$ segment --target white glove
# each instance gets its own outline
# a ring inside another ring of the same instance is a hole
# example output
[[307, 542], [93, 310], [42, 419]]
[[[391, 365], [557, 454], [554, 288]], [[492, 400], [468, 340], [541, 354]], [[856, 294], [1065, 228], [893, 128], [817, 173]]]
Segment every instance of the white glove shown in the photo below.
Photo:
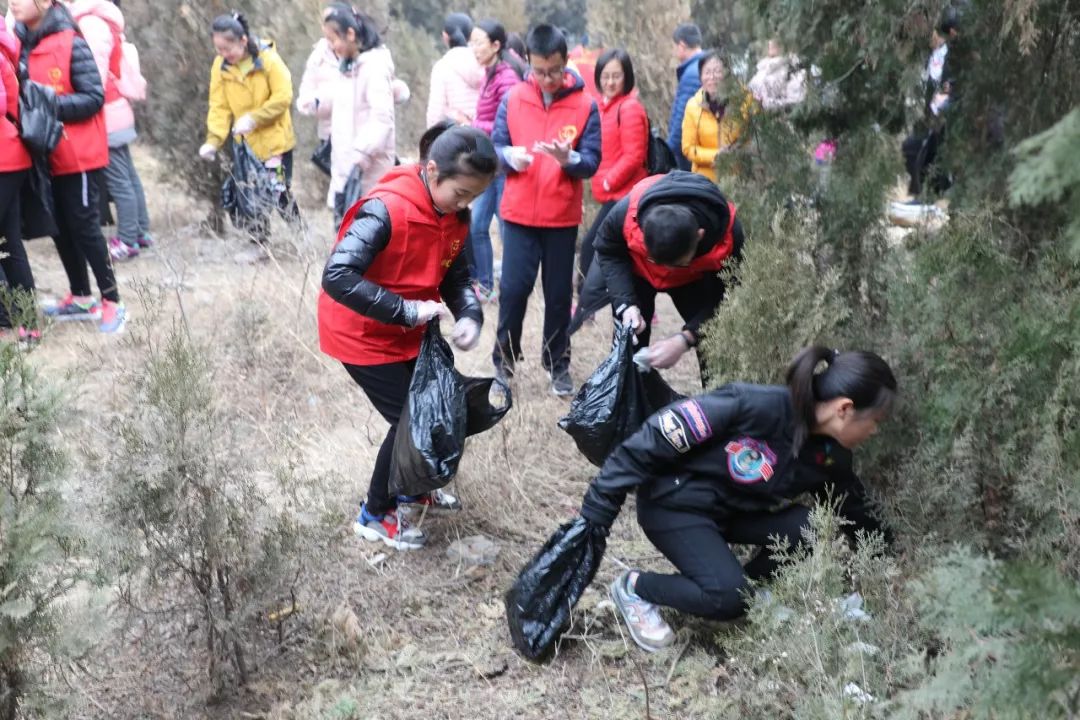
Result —
[[421, 326], [436, 318], [440, 318], [451, 319], [451, 315], [448, 309], [443, 303], [427, 300], [420, 301], [408, 301], [413, 321], [411, 326], [416, 327]]
[[460, 349], [466, 351], [473, 349], [478, 344], [480, 337], [480, 325], [473, 318], [463, 317], [455, 323], [451, 337], [452, 342]]
[[245, 114], [236, 121], [233, 128], [233, 132], [238, 135], [246, 135], [252, 132], [256, 127], [256, 121], [249, 115]]
[[198, 154], [200, 158], [206, 161], [213, 161], [216, 157], [217, 149], [212, 145], [208, 143], [204, 143], [199, 149]]
[[533, 161], [533, 156], [523, 146], [511, 146], [506, 153], [506, 159], [511, 168], [518, 172], [521, 172], [527, 169]]
[[622, 315], [622, 321], [624, 325], [634, 329], [635, 335], [639, 335], [645, 330], [645, 323], [640, 310], [637, 306], [632, 305], [623, 310]]

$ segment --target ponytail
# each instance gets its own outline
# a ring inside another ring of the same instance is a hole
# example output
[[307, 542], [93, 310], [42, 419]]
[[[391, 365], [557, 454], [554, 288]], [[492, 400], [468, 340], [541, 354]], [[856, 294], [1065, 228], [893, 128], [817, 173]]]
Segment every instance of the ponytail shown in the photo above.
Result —
[[212, 34], [226, 34], [235, 39], [246, 38], [246, 49], [251, 58], [257, 58], [259, 54], [259, 43], [257, 38], [251, 33], [247, 19], [239, 11], [234, 13], [219, 16], [212, 22]]
[[324, 24], [332, 24], [337, 34], [344, 37], [350, 29], [354, 32], [357, 44], [361, 53], [379, 46], [382, 41], [373, 19], [369, 16], [344, 3], [332, 3], [328, 8], [323, 20]]
[[463, 47], [468, 45], [468, 41], [473, 28], [473, 24], [471, 19], [467, 14], [461, 13], [452, 13], [446, 17], [444, 22], [443, 31], [448, 35], [450, 48]]
[[[792, 453], [797, 456], [816, 423], [816, 404], [842, 397], [850, 399], [856, 411], [873, 410], [889, 410], [897, 392], [897, 382], [887, 363], [875, 353], [860, 351], [842, 352], [822, 346], [811, 346], [801, 350], [788, 367], [786, 381], [791, 395], [796, 421]], [[819, 373], [816, 369], [824, 362], [826, 368]]]
[[499, 48], [498, 57], [501, 62], [507, 60], [507, 33], [504, 26], [495, 19], [488, 18], [478, 22], [475, 27], [483, 32], [488, 38], [489, 42], [499, 44]]
[[438, 171], [440, 182], [458, 176], [481, 177], [491, 178], [498, 169], [498, 161], [494, 146], [490, 138], [480, 130], [469, 126], [457, 125], [452, 120], [446, 119], [428, 129], [421, 138], [419, 146], [421, 163], [434, 162]]

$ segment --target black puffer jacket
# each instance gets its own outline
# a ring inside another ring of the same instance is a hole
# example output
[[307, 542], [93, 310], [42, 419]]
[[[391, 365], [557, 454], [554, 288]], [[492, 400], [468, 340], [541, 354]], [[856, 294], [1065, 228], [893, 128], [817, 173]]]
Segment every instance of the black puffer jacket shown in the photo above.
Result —
[[[325, 267], [322, 284], [323, 288], [332, 299], [356, 312], [381, 322], [411, 327], [416, 324], [416, 319], [404, 298], [365, 278], [365, 274], [379, 253], [387, 247], [391, 237], [391, 218], [385, 205], [380, 199], [369, 199], [361, 206], [341, 241], [334, 249]], [[480, 304], [472, 290], [465, 253], [460, 253], [452, 263], [439, 287], [440, 295], [456, 318], [469, 317], [482, 325], [483, 313]]]
[[32, 31], [23, 23], [16, 23], [15, 32], [21, 43], [20, 68], [20, 79], [27, 78], [28, 55], [45, 37], [67, 30], [76, 30], [71, 56], [70, 75], [74, 93], [57, 96], [57, 118], [63, 122], [77, 122], [91, 118], [103, 108], [105, 96], [103, 82], [91, 50], [79, 31], [77, 25], [67, 9], [61, 3], [50, 7], [38, 28]]
[[[675, 170], [659, 180], [644, 193], [638, 206], [638, 216], [643, 219], [652, 207], [668, 204], [686, 205], [692, 210], [705, 234], [694, 256], [699, 257], [711, 251], [724, 236], [730, 219], [727, 201], [714, 182], [696, 173]], [[630, 203], [629, 196], [617, 202], [601, 225], [594, 240], [596, 257], [604, 276], [613, 307], [617, 313], [632, 305], [639, 305], [634, 288], [634, 270], [623, 230]], [[717, 279], [711, 292], [701, 298], [701, 309], [694, 317], [688, 318], [684, 328], [699, 336], [701, 325], [714, 315], [724, 293], [724, 285]], [[742, 224], [736, 219], [733, 229], [734, 245], [733, 258], [740, 259], [744, 240]]]
[[839, 511], [854, 524], [850, 530], [882, 528], [869, 511], [863, 486], [852, 469], [852, 453], [828, 437], [812, 436], [795, 457], [792, 446], [795, 418], [787, 387], [730, 383], [711, 392], [674, 403], [651, 417], [642, 428], [612, 452], [585, 494], [581, 515], [592, 522], [610, 528], [629, 491], [636, 489], [639, 496], [662, 507], [711, 516], [721, 521], [742, 514], [774, 511], [804, 493], [823, 495], [832, 489], [834, 497], [843, 496]]

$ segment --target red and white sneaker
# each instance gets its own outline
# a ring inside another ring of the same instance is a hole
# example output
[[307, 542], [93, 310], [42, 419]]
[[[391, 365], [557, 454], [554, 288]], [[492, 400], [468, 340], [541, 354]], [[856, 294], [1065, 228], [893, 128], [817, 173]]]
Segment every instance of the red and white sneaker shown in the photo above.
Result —
[[365, 505], [361, 506], [361, 511], [354, 523], [353, 529], [355, 534], [369, 541], [379, 541], [397, 550], [413, 550], [423, 548], [426, 543], [427, 537], [419, 528], [413, 527], [407, 516], [395, 510], [390, 511], [381, 516], [374, 516], [368, 513]]

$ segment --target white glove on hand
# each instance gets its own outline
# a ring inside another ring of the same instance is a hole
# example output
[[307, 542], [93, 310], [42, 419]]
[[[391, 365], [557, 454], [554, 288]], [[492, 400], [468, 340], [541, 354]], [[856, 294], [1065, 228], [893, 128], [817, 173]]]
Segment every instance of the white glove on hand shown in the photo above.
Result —
[[421, 301], [407, 301], [412, 311], [411, 314], [413, 319], [412, 326], [416, 327], [424, 325], [434, 319], [439, 318], [451, 319], [451, 315], [448, 309], [443, 303], [427, 300]]
[[246, 135], [252, 132], [256, 127], [256, 121], [249, 115], [243, 115], [234, 123], [233, 132], [238, 135]]
[[624, 326], [630, 327], [635, 331], [635, 335], [639, 335], [645, 330], [645, 323], [640, 310], [637, 306], [630, 306], [622, 311], [622, 321]]
[[690, 348], [689, 344], [684, 335], [679, 333], [650, 346], [647, 357], [650, 367], [658, 369], [668, 369], [675, 365]]
[[518, 146], [511, 146], [506, 154], [506, 159], [511, 168], [517, 172], [521, 172], [527, 169], [532, 164], [534, 157], [524, 147]]
[[206, 161], [213, 161], [216, 157], [217, 150], [213, 145], [206, 143], [199, 148], [198, 154], [200, 158]]
[[451, 335], [451, 339], [455, 346], [462, 350], [467, 351], [473, 349], [478, 344], [480, 337], [480, 324], [471, 318], [464, 317], [456, 321]]

